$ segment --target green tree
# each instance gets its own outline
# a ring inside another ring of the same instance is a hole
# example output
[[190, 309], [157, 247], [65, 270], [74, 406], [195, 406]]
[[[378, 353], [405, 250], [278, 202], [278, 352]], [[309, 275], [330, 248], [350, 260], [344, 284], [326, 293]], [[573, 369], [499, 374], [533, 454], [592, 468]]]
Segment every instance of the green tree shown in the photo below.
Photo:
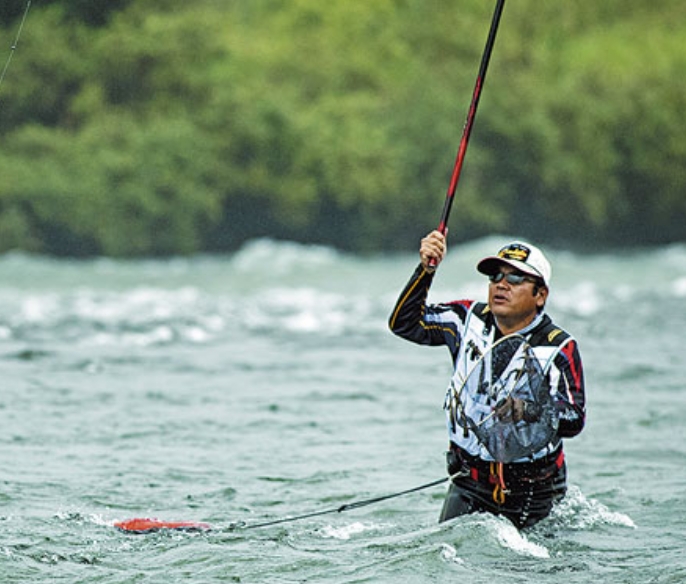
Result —
[[[172, 0], [154, 2], [55, 0], [35, 4], [0, 98], [0, 250], [16, 247], [60, 255], [152, 255], [235, 249], [247, 239], [263, 235], [329, 244], [358, 251], [407, 247], [438, 221], [494, 6], [475, 0], [335, 0], [327, 4], [316, 0], [201, 0], [185, 5]], [[686, 151], [683, 129], [686, 7], [680, 0], [664, 0], [659, 7], [647, 0], [561, 3], [521, 0], [506, 7], [451, 218], [451, 237], [463, 240], [499, 231], [550, 241], [592, 245], [680, 241], [684, 239]], [[0, 8], [1, 38], [13, 38], [25, 3], [9, 0]]]

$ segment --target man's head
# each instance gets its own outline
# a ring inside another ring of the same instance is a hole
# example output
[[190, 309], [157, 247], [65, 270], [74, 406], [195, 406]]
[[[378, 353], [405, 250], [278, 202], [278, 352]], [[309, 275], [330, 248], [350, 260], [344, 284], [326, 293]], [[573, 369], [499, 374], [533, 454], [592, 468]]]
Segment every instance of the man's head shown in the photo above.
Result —
[[477, 268], [480, 272], [489, 276], [489, 305], [502, 331], [507, 334], [520, 330], [533, 321], [537, 314], [542, 311], [546, 303], [551, 275], [551, 268], [548, 261], [540, 250], [532, 245], [520, 242], [514, 242], [502, 248], [495, 256], [487, 257], [480, 261]]

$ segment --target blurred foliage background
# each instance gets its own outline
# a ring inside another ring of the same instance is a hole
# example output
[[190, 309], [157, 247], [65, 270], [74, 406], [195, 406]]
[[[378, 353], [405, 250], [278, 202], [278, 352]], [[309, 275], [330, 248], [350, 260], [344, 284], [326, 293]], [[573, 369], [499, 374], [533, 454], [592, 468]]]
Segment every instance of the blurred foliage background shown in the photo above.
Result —
[[[415, 249], [419, 237], [438, 223], [493, 10], [493, 0], [167, 0], [35, 0], [0, 92], [0, 251], [19, 249], [61, 256], [153, 256], [234, 250], [248, 239], [264, 236], [330, 245], [357, 252]], [[512, 0], [506, 4], [451, 218], [451, 239], [461, 241], [497, 232], [580, 248], [660, 244], [686, 240], [686, 3], [682, 0], [576, 0]], [[0, 10], [0, 61], [5, 62], [26, 6], [26, 0], [3, 0]]]

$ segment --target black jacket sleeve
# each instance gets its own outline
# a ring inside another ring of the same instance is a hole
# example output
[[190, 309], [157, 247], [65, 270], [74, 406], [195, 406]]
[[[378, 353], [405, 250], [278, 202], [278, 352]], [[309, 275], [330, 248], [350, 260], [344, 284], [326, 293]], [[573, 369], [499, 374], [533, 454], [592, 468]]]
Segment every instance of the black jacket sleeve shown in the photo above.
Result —
[[428, 293], [433, 279], [433, 273], [428, 272], [420, 265], [415, 271], [399, 297], [389, 319], [389, 327], [393, 333], [407, 340], [420, 344], [436, 346], [441, 345], [447, 345], [454, 356], [457, 352], [465, 319], [471, 301], [467, 301], [444, 304], [427, 304]]

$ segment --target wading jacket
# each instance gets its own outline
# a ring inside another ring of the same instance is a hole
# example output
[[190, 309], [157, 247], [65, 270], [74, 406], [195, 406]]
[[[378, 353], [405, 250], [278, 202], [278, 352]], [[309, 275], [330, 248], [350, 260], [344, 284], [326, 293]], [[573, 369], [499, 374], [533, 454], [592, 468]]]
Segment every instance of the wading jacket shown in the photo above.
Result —
[[[389, 326], [394, 334], [418, 344], [448, 347], [454, 365], [453, 386], [456, 378], [461, 377], [474, 359], [474, 347], [492, 347], [502, 335], [497, 328], [494, 317], [486, 304], [465, 300], [436, 304], [427, 304], [428, 292], [434, 276], [420, 265], [400, 295], [389, 320]], [[541, 314], [531, 325], [519, 333], [526, 338], [547, 377], [553, 406], [557, 415], [555, 436], [547, 446], [529, 456], [526, 460], [536, 459], [548, 454], [560, 446], [561, 439], [575, 436], [583, 429], [585, 421], [585, 394], [582, 364], [576, 341], [569, 334], [555, 326], [546, 314]], [[450, 441], [474, 456], [490, 461], [494, 459], [472, 431], [466, 431], [452, 423], [449, 415], [448, 428]], [[466, 384], [466, 391], [472, 391]], [[515, 462], [526, 462], [522, 459]]]

